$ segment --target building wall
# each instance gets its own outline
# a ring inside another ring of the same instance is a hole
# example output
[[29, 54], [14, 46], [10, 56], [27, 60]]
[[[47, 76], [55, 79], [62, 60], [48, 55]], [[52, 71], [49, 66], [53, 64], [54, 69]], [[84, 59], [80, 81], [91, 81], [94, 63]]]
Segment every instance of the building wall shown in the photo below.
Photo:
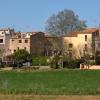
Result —
[[0, 56], [2, 59], [5, 55], [6, 56], [10, 54], [9, 44], [10, 46], [10, 39], [11, 35], [14, 31], [15, 30], [11, 29], [7, 28], [9, 29], [0, 29]]
[[95, 40], [95, 52], [99, 50], [100, 52], [100, 37], [96, 37]]
[[[30, 39], [28, 38], [11, 38], [10, 41], [10, 47], [11, 53], [13, 53], [18, 49], [26, 49], [30, 54]], [[22, 43], [19, 42], [20, 40], [21, 42]], [[26, 40], [27, 42], [28, 43], [25, 42]]]
[[53, 52], [62, 53], [63, 46], [62, 43], [62, 37], [54, 36], [48, 36], [46, 37], [47, 43], [46, 41], [47, 47], [46, 46], [47, 55], [51, 55], [55, 53]]
[[48, 37], [50, 36], [46, 37], [46, 38], [52, 45], [51, 44], [51, 49], [55, 50], [54, 49], [60, 50], [61, 48], [62, 50], [62, 38], [60, 37], [52, 36]]
[[38, 33], [30, 36], [30, 53], [34, 55], [41, 55], [39, 56], [44, 55], [45, 45], [46, 39], [43, 33], [41, 32]]
[[[18, 38], [14, 37], [13, 36], [10, 40], [10, 48], [9, 48], [12, 54], [13, 53], [18, 49], [25, 49], [25, 47], [27, 51], [33, 55], [40, 55], [38, 56], [42, 55], [46, 55], [44, 54], [48, 52], [51, 50], [57, 49], [58, 51], [61, 47], [61, 38], [55, 37], [50, 37], [52, 36], [48, 37], [45, 37], [44, 33], [42, 32], [38, 32], [34, 34], [31, 34], [29, 38], [28, 37], [20, 38], [16, 37]], [[25, 43], [25, 40], [28, 40], [28, 43]], [[19, 41], [20, 40], [23, 42], [19, 43]]]
[[[84, 33], [86, 34], [77, 34], [77, 36], [75, 37], [63, 37], [63, 42], [64, 52], [73, 51], [73, 53], [74, 51], [73, 56], [81, 57], [79, 56], [83, 55], [84, 49], [85, 49], [85, 45], [87, 45], [88, 48], [91, 49], [92, 39], [92, 34], [88, 34]], [[71, 48], [69, 48], [69, 44], [72, 44], [74, 46]], [[87, 34], [87, 41], [85, 41], [85, 37]], [[93, 51], [89, 51], [90, 53]]]

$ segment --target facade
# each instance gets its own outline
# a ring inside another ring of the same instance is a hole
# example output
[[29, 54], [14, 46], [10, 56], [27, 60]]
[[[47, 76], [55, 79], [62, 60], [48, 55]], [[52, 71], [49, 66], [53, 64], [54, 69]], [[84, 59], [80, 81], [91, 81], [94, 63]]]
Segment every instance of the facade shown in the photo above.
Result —
[[100, 51], [100, 37], [96, 37], [95, 40], [95, 52], [98, 51]]
[[9, 48], [10, 44], [10, 40], [9, 42], [11, 36], [14, 32], [14, 29], [6, 28], [8, 29], [0, 29], [0, 58], [2, 58], [3, 60], [4, 57], [9, 55], [10, 53], [10, 49]]
[[30, 38], [21, 37], [17, 38], [18, 37], [13, 37], [11, 38], [10, 39], [10, 44], [9, 48], [10, 48], [12, 54], [18, 50], [19, 49], [24, 49], [28, 51], [30, 54]]
[[45, 46], [46, 40], [45, 36], [43, 32], [38, 32], [35, 34], [30, 36], [30, 48], [31, 54], [36, 55], [41, 55], [39, 56], [44, 55], [45, 51]]
[[99, 36], [99, 29], [93, 28], [89, 28], [87, 29], [86, 29], [82, 31], [78, 31], [70, 33], [67, 35], [63, 37], [63, 45], [64, 49], [63, 47], [64, 52], [71, 56], [80, 57], [84, 55], [86, 53], [91, 54], [89, 55], [93, 55], [95, 51], [94, 52], [95, 48], [95, 38]]
[[58, 52], [61, 52], [63, 48], [62, 41], [62, 37], [58, 36], [46, 35], [45, 36], [48, 42], [47, 43], [45, 46], [46, 46], [46, 51], [50, 54], [56, 52], [54, 51]]
[[[12, 53], [18, 49], [23, 49], [27, 48], [26, 49], [30, 54], [35, 55], [47, 55], [47, 56], [51, 55], [54, 50], [58, 50], [57, 51], [61, 49], [61, 42], [62, 44], [61, 39], [61, 37], [59, 37], [53, 36], [48, 33], [40, 32], [27, 32], [25, 33], [20, 35], [15, 38], [13, 38], [13, 36], [10, 40], [10, 50], [12, 47]], [[27, 43], [23, 42], [27, 39], [29, 39], [27, 41], [29, 42]], [[12, 41], [15, 39], [15, 42], [12, 43]], [[18, 43], [18, 41], [21, 41], [21, 43]]]
[[47, 56], [51, 55], [55, 52], [59, 52], [61, 51], [65, 54], [69, 55], [70, 56], [76, 57], [80, 57], [84, 55], [86, 53], [90, 53], [88, 54], [93, 55], [98, 48], [100, 51], [100, 38], [99, 29], [95, 28], [89, 28], [82, 31], [78, 31], [72, 32], [68, 34], [65, 36], [60, 37], [56, 36], [53, 36], [48, 33], [40, 32], [29, 32], [23, 33], [19, 32], [15, 32], [14, 29], [9, 29], [9, 28], [7, 29], [1, 29], [0, 32], [0, 54], [1, 58], [13, 54], [16, 50], [21, 49], [26, 49], [30, 54], [35, 55], [47, 55]]
[[100, 27], [99, 29], [99, 37], [98, 35], [95, 39], [95, 52], [98, 51], [100, 51]]
[[[37, 54], [35, 53], [39, 51], [36, 49], [35, 51], [36, 46], [40, 46], [38, 47], [42, 46], [36, 43], [39, 42], [43, 43], [43, 41], [40, 41], [38, 37], [40, 37], [40, 39], [45, 40], [43, 39], [42, 39], [41, 35], [35, 32], [28, 32], [24, 33], [16, 32], [18, 33], [14, 33], [14, 34], [10, 39], [10, 46], [9, 47], [11, 51], [11, 55], [12, 54], [18, 50], [19, 49], [24, 49], [30, 53], [33, 54]], [[39, 50], [41, 49], [39, 48], [38, 48]]]

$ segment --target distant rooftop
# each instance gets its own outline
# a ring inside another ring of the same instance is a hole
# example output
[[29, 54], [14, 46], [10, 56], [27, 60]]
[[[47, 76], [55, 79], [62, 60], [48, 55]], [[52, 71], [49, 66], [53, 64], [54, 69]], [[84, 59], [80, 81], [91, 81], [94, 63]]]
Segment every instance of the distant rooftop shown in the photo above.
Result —
[[71, 32], [64, 36], [71, 37], [77, 37], [77, 34], [86, 34], [84, 33], [88, 34], [95, 33], [95, 32], [99, 32], [99, 29], [97, 28], [87, 28], [87, 29], [80, 31], [75, 31]]
[[99, 31], [99, 29], [97, 28], [88, 28], [80, 32], [85, 33], [93, 33], [97, 31]]
[[1, 28], [0, 31], [5, 31], [9, 30], [13, 30], [15, 29], [7, 28]]

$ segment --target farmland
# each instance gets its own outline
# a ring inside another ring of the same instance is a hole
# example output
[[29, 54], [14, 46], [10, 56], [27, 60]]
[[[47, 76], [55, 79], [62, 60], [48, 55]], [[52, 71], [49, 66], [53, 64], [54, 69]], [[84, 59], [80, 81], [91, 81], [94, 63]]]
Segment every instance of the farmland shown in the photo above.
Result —
[[54, 70], [52, 71], [41, 71], [25, 72], [8, 71], [0, 71], [0, 93], [3, 94], [26, 94], [43, 95], [100, 95], [100, 70]]

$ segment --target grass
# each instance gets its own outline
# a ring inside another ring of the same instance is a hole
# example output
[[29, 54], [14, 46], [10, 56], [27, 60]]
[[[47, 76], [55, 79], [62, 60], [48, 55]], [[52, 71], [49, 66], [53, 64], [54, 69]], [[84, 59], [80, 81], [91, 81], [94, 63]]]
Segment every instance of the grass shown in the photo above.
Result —
[[28, 94], [45, 95], [100, 95], [100, 70], [63, 70], [61, 71], [48, 71], [42, 72], [44, 71], [30, 72], [24, 72], [6, 71], [1, 71], [0, 74], [0, 93], [3, 94]]

